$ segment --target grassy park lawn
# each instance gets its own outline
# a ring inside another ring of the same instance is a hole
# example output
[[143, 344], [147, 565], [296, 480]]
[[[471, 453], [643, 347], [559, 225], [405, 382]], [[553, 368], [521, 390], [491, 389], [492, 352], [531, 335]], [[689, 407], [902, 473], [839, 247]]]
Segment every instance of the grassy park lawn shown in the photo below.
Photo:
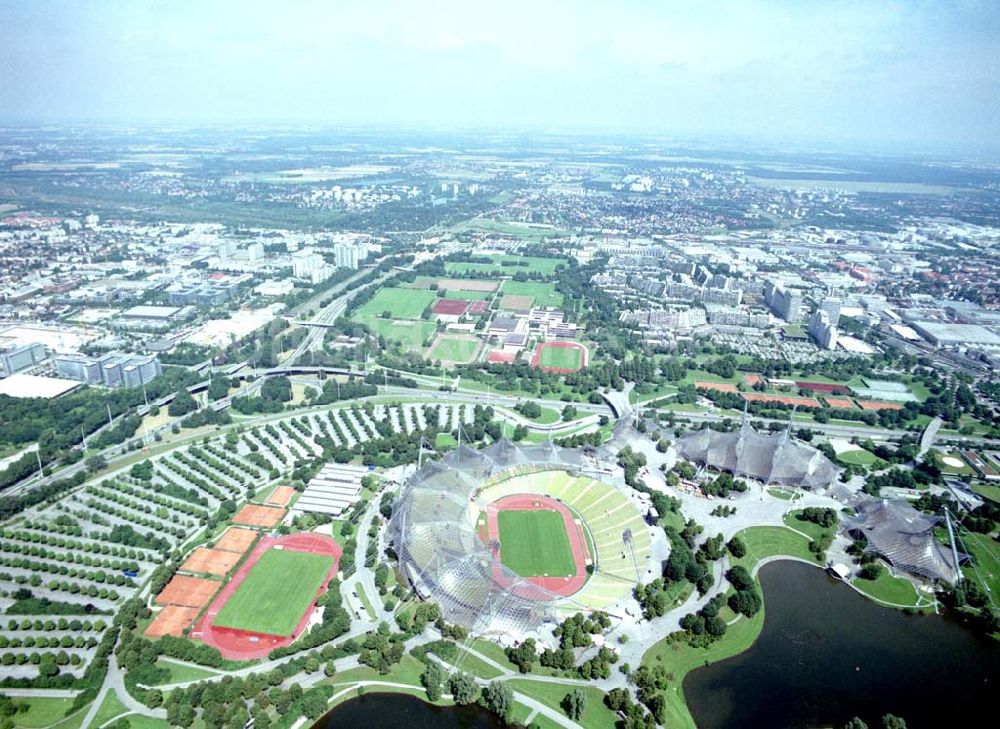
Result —
[[429, 359], [452, 362], [465, 363], [471, 361], [479, 349], [480, 343], [478, 339], [453, 336], [439, 336], [428, 355]]
[[534, 423], [544, 425], [552, 424], [560, 421], [561, 417], [561, 413], [558, 411], [551, 408], [541, 407], [541, 414], [536, 418], [524, 418]]
[[871, 466], [880, 460], [875, 455], [868, 451], [863, 449], [845, 451], [837, 455], [837, 460], [845, 464], [863, 466]]
[[672, 384], [662, 384], [651, 389], [647, 392], [639, 392], [637, 387], [630, 391], [629, 396], [629, 400], [631, 404], [642, 403], [647, 403], [666, 396], [675, 395], [678, 390], [677, 386]]
[[479, 291], [471, 291], [447, 290], [445, 294], [445, 298], [451, 299], [472, 301], [470, 300], [488, 300], [493, 296], [493, 292]]
[[553, 258], [511, 255], [499, 255], [491, 257], [493, 263], [477, 263], [458, 261], [447, 262], [445, 266], [447, 273], [467, 273], [474, 272], [492, 274], [500, 273], [512, 275], [519, 272], [530, 273], [540, 273], [546, 276], [551, 276], [555, 271], [557, 265], [566, 264], [566, 260], [562, 258]]
[[765, 611], [764, 607], [751, 619], [742, 618], [730, 625], [724, 637], [705, 648], [695, 648], [683, 642], [673, 643], [664, 640], [654, 645], [643, 655], [643, 664], [654, 666], [662, 664], [675, 677], [664, 693], [667, 704], [667, 720], [665, 725], [674, 729], [681, 728], [694, 729], [695, 725], [686, 705], [682, 689], [683, 680], [689, 671], [727, 658], [747, 650], [755, 640], [763, 626]]
[[205, 679], [217, 675], [216, 672], [203, 669], [171, 661], [162, 657], [157, 660], [156, 665], [161, 668], [167, 669], [170, 674], [169, 678], [161, 682], [164, 684], [177, 683], [187, 681], [193, 681]]
[[776, 526], [760, 526], [745, 529], [738, 534], [747, 546], [747, 556], [738, 561], [749, 568], [757, 561], [766, 557], [781, 554], [788, 555], [815, 562], [813, 554], [808, 548], [808, 539], [784, 527]]
[[272, 635], [286, 636], [291, 634], [312, 602], [333, 562], [331, 556], [286, 550], [271, 549], [264, 553], [213, 621], [213, 625]]
[[795, 498], [795, 493], [784, 489], [775, 487], [776, 488], [769, 488], [768, 493], [776, 498], [783, 500], [791, 500]]
[[112, 719], [128, 712], [129, 710], [118, 698], [114, 691], [109, 691], [100, 706], [97, 713], [94, 717], [93, 722], [93, 727], [100, 727]]
[[561, 703], [565, 696], [575, 688], [580, 688], [585, 692], [587, 699], [583, 715], [577, 723], [588, 729], [613, 729], [616, 725], [616, 717], [603, 703], [604, 693], [599, 689], [592, 687], [582, 687], [566, 684], [532, 681], [528, 679], [515, 679], [508, 682], [511, 687], [515, 691], [540, 701], [562, 713]]
[[32, 697], [24, 699], [18, 698], [13, 699], [19, 705], [27, 704], [28, 710], [24, 712], [19, 712], [13, 716], [14, 726], [29, 729], [39, 729], [61, 722], [64, 718], [68, 722], [63, 726], [78, 726], [87, 712], [85, 707], [74, 713], [72, 717], [66, 717], [66, 713], [73, 704], [73, 699], [69, 698], [41, 697]]
[[814, 540], [818, 540], [825, 534], [832, 531], [832, 529], [825, 528], [813, 522], [800, 519], [797, 516], [803, 512], [797, 510], [785, 515], [783, 519], [784, 523], [791, 528], [809, 535]]
[[457, 439], [450, 433], [437, 433], [435, 440], [435, 448], [441, 449], [442, 448], [452, 448], [457, 446]]
[[994, 541], [987, 535], [972, 533], [962, 527], [960, 535], [960, 542], [972, 556], [974, 564], [967, 564], [962, 567], [963, 573], [967, 579], [974, 580], [987, 590], [989, 595], [997, 595], [1000, 591], [1000, 544]]
[[972, 485], [972, 490], [976, 493], [985, 498], [996, 502], [1000, 502], [1000, 486], [984, 483], [976, 483]]
[[550, 306], [561, 307], [563, 302], [563, 297], [556, 289], [554, 283], [538, 282], [520, 282], [509, 280], [503, 282], [500, 295], [533, 296], [535, 306]]
[[894, 605], [911, 606], [916, 606], [920, 598], [915, 588], [911, 582], [903, 578], [894, 576], [885, 568], [875, 581], [859, 578], [854, 579], [851, 584], [858, 589], [876, 600]]
[[436, 300], [436, 293], [431, 291], [396, 288], [381, 288], [373, 297], [359, 308], [353, 318], [363, 321], [372, 318], [380, 317], [384, 312], [389, 312], [392, 318], [413, 319], [419, 319], [424, 310]]
[[503, 564], [523, 577], [542, 576], [570, 576], [575, 574], [576, 570], [562, 514], [553, 510], [503, 510], [498, 513], [498, 524], [501, 547], [500, 553]]
[[360, 582], [355, 585], [356, 587], [358, 597], [364, 608], [364, 609], [370, 620], [376, 620], [377, 614], [366, 592]]
[[170, 725], [164, 720], [138, 714], [129, 714], [124, 718], [128, 720], [130, 729], [167, 729]]
[[931, 452], [934, 455], [936, 463], [943, 473], [954, 475], [975, 475], [975, 472], [957, 452], [942, 452], [932, 448]]
[[729, 383], [738, 384], [742, 382], [742, 378], [743, 372], [736, 371], [731, 378], [724, 378], [708, 371], [697, 369], [693, 370], [689, 370], [679, 384], [688, 385], [693, 385], [695, 381], [721, 383]]
[[540, 366], [545, 367], [552, 367], [561, 369], [576, 370], [580, 369], [582, 365], [582, 350], [576, 347], [570, 347], [572, 348], [544, 346], [541, 351], [540, 362]]
[[365, 320], [358, 320], [370, 327], [376, 335], [384, 337], [388, 340], [398, 341], [413, 347], [422, 347], [427, 340], [434, 332], [436, 327], [433, 322], [418, 320], [402, 322], [387, 319], [372, 318]]

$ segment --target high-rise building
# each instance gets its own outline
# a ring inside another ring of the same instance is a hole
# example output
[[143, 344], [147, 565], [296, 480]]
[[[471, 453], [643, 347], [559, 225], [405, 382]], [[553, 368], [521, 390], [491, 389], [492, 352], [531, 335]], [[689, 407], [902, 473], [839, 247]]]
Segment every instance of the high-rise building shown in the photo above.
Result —
[[818, 346], [824, 349], [831, 350], [835, 349], [838, 339], [838, 331], [835, 325], [832, 324], [826, 312], [821, 310], [817, 310], [811, 315], [808, 325], [808, 331], [815, 341]]
[[57, 371], [60, 376], [94, 385], [102, 384], [108, 387], [124, 386], [129, 387], [138, 387], [150, 382], [162, 373], [162, 366], [155, 355], [141, 355], [118, 352], [109, 352], [96, 359], [78, 354], [58, 355], [55, 359]]
[[802, 293], [794, 289], [786, 289], [783, 284], [768, 282], [765, 287], [765, 301], [775, 314], [789, 323], [795, 323], [801, 321]]
[[54, 361], [58, 375], [65, 378], [80, 381], [91, 385], [100, 384], [102, 380], [100, 366], [96, 359], [80, 354], [55, 355]]
[[819, 305], [819, 309], [827, 314], [828, 319], [833, 326], [838, 326], [843, 301], [838, 298], [825, 298]]
[[45, 347], [38, 343], [30, 343], [22, 345], [15, 346], [0, 350], [0, 372], [10, 375], [32, 367], [45, 359], [46, 355]]

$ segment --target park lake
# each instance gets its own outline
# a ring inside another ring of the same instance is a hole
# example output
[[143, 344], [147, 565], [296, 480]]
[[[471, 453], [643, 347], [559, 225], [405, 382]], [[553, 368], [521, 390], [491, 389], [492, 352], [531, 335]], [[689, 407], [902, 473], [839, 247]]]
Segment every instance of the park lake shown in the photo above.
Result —
[[[976, 633], [953, 618], [933, 615], [912, 615], [879, 606], [810, 565], [784, 561], [766, 564], [759, 572], [767, 609], [762, 634], [747, 652], [690, 673], [683, 686], [692, 715], [700, 729], [752, 729], [776, 727], [839, 727], [856, 714], [876, 728], [886, 712], [904, 717], [910, 729], [956, 725], [995, 713], [996, 686], [1000, 680], [1000, 644]], [[429, 705], [411, 696], [396, 694], [368, 694], [338, 706], [315, 725], [314, 729], [370, 726], [388, 729], [491, 729], [500, 726], [491, 714], [476, 708], [442, 708]]]
[[693, 717], [700, 729], [746, 729], [762, 727], [839, 727], [856, 715], [872, 727], [881, 726], [881, 717], [888, 712], [904, 718], [909, 729], [962, 725], [955, 717], [986, 717], [993, 714], [1000, 675], [1000, 643], [977, 634], [953, 618], [931, 615], [912, 615], [879, 606], [812, 566], [785, 561], [768, 564], [759, 571], [767, 611], [762, 632], [751, 648], [742, 654], [688, 674], [683, 690]]

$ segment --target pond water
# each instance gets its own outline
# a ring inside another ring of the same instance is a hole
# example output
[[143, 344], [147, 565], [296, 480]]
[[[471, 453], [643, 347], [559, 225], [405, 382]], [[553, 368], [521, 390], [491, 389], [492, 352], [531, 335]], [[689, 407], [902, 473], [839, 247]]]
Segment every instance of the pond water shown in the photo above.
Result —
[[881, 726], [881, 716], [889, 712], [905, 718], [909, 729], [977, 724], [976, 718], [995, 716], [1000, 679], [1000, 644], [963, 626], [955, 618], [913, 615], [879, 606], [812, 566], [784, 560], [766, 565], [759, 571], [767, 613], [759, 640], [743, 654], [689, 673], [683, 688], [693, 717], [700, 729], [740, 729], [841, 726], [853, 716], [859, 716], [871, 727]]
[[431, 705], [414, 696], [391, 693], [368, 693], [340, 705], [323, 717], [314, 725], [313, 729], [497, 729], [504, 727], [493, 714], [475, 706], [467, 707], [440, 707]]
[[[909, 729], [982, 724], [976, 720], [994, 715], [1000, 676], [1000, 645], [948, 617], [912, 615], [880, 607], [810, 565], [787, 561], [768, 564], [759, 571], [767, 609], [763, 632], [751, 648], [740, 655], [690, 673], [683, 686], [692, 714], [700, 729], [776, 729], [786, 727], [840, 727], [853, 716], [860, 716], [872, 728], [881, 726], [881, 716], [890, 712], [905, 718]], [[495, 716], [477, 707], [436, 707], [405, 694], [369, 693], [338, 706], [314, 725], [314, 729], [501, 729]]]

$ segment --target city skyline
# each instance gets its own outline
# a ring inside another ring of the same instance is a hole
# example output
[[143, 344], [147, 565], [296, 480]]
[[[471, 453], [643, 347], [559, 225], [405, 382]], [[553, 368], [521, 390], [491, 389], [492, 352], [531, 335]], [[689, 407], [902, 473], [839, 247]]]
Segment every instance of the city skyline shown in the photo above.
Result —
[[856, 149], [880, 145], [898, 151], [958, 150], [995, 153], [1000, 123], [996, 116], [1000, 13], [990, 2], [964, 2], [949, 7], [921, 2], [811, 4], [762, 0], [752, 2], [666, 3], [659, 7], [513, 3], [492, 10], [442, 2], [416, 8], [390, 0], [366, 4], [297, 2], [279, 10], [263, 3], [170, 4], [101, 2], [83, 6], [56, 1], [29, 4], [2, 2], [5, 25], [0, 31], [0, 120], [7, 124], [81, 122], [227, 124], [364, 124], [632, 132], [648, 134], [822, 142]]

